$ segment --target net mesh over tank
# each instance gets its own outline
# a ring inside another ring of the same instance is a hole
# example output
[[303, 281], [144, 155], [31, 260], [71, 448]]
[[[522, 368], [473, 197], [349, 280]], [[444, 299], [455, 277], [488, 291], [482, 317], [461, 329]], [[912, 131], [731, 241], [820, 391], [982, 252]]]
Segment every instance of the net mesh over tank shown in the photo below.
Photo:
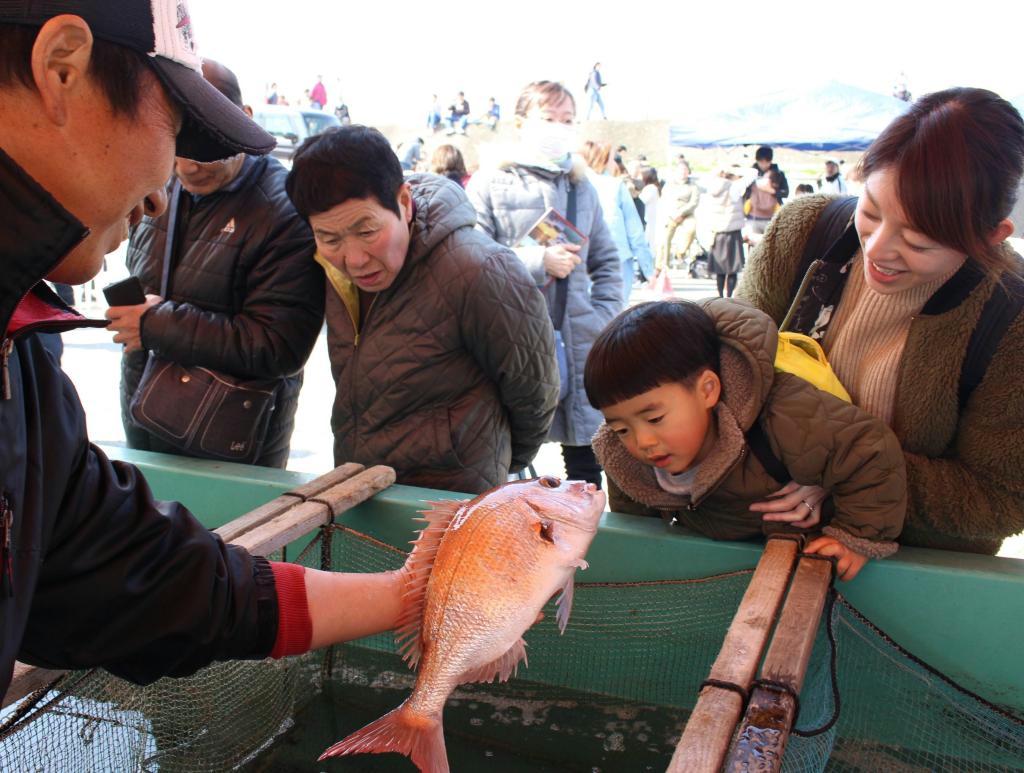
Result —
[[[664, 770], [752, 573], [747, 571], [693, 580], [629, 583], [578, 583], [567, 633], [559, 636], [552, 609], [526, 634], [529, 662], [509, 683], [463, 685], [451, 696], [444, 715], [451, 769], [623, 771]], [[0, 735], [0, 769], [23, 771], [222, 771], [411, 770], [409, 762], [394, 755], [350, 757], [317, 764], [316, 759], [326, 746], [398, 705], [408, 695], [415, 677], [397, 655], [391, 636], [380, 635], [295, 659], [216, 664], [187, 679], [165, 679], [147, 687], [137, 687], [100, 671], [72, 674], [56, 687], [6, 710]], [[1024, 771], [1024, 719], [969, 693], [900, 648], [838, 596], [822, 624], [800, 699], [798, 730], [787, 746], [783, 771]], [[400, 567], [406, 554], [363, 534], [335, 525], [296, 560], [306, 565], [345, 571], [375, 571]], [[826, 627], [830, 626], [836, 643], [834, 664]], [[835, 713], [837, 692], [840, 700], [838, 720], [823, 732]]]

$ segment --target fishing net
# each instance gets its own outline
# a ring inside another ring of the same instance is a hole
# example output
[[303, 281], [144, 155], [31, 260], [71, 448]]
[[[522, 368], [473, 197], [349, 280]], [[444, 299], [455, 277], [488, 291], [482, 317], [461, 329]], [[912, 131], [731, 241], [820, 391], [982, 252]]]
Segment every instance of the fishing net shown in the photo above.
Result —
[[[578, 583], [567, 633], [559, 636], [552, 611], [526, 634], [530, 664], [508, 683], [463, 685], [451, 696], [444, 714], [449, 760], [454, 771], [661, 771], [666, 768], [699, 689], [717, 653], [752, 573], [745, 571], [694, 580], [629, 583]], [[74, 673], [56, 687], [19, 705], [25, 716], [15, 717], [9, 708], [0, 733], [0, 769], [42, 771], [158, 770], [221, 771], [411, 770], [408, 761], [395, 755], [358, 756], [316, 763], [325, 747], [398, 705], [408, 694], [415, 679], [397, 655], [391, 636], [381, 635], [283, 662], [217, 664], [186, 680], [163, 680], [142, 689], [100, 672]], [[800, 698], [797, 730], [787, 747], [783, 771], [1024, 771], [1024, 720], [968, 692], [901, 649], [839, 596], [827, 608]], [[346, 571], [375, 571], [397, 568], [405, 559], [402, 551], [344, 527], [332, 526], [297, 559], [300, 563]]]

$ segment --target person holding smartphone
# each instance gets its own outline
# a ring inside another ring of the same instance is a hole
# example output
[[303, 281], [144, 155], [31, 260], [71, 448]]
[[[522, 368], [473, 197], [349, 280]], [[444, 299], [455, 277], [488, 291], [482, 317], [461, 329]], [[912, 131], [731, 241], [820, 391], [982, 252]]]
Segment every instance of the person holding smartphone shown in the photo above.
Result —
[[[130, 408], [149, 360], [154, 354], [166, 361], [205, 368], [238, 379], [272, 380], [276, 387], [271, 417], [258, 442], [254, 465], [284, 468], [287, 464], [303, 369], [323, 322], [323, 277], [313, 260], [313, 234], [289, 201], [284, 187], [287, 170], [276, 158], [240, 153], [227, 159], [203, 163], [178, 156], [166, 195], [177, 198], [176, 215], [171, 225], [171, 209], [158, 216], [145, 216], [131, 230], [127, 258], [128, 271], [140, 280], [146, 294], [136, 305], [110, 307], [107, 312], [115, 342], [123, 343], [121, 390], [122, 417], [129, 448], [185, 455], [191, 454], [139, 424]], [[240, 111], [244, 110], [238, 80], [228, 68], [210, 59], [203, 61], [203, 76]]]

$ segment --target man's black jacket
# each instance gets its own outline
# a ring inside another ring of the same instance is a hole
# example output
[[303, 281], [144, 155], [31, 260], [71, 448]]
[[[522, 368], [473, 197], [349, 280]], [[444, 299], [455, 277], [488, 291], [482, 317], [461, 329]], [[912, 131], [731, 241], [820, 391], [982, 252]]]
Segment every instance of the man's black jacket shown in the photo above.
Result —
[[0, 149], [0, 259], [4, 268], [0, 295], [0, 324], [3, 331], [0, 406], [0, 601], [0, 693], [8, 687], [15, 659], [48, 667], [76, 668], [98, 666], [141, 684], [165, 675], [185, 675], [216, 659], [265, 657], [276, 638], [278, 606], [272, 570], [265, 560], [225, 545], [179, 504], [155, 502], [141, 472], [129, 465], [111, 461], [88, 441], [83, 410], [74, 388], [35, 333], [41, 331], [57, 332], [90, 323], [66, 307], [40, 280], [87, 235], [87, 230]]
[[[281, 379], [274, 410], [257, 465], [284, 467], [287, 462], [303, 368], [323, 324], [324, 273], [313, 259], [315, 245], [309, 226], [296, 212], [283, 188], [287, 172], [277, 159], [248, 157], [237, 177], [227, 187], [193, 201], [187, 192], [182, 194], [175, 240], [175, 259], [166, 300], [146, 312], [141, 321], [142, 349], [123, 358], [121, 389], [123, 421], [131, 447], [169, 451], [133, 423], [126, 409], [138, 386], [149, 350], [180, 364], [202, 366], [243, 379]], [[128, 271], [139, 277], [148, 293], [160, 294], [168, 218], [166, 213], [157, 218], [145, 217], [133, 231], [128, 248]]]

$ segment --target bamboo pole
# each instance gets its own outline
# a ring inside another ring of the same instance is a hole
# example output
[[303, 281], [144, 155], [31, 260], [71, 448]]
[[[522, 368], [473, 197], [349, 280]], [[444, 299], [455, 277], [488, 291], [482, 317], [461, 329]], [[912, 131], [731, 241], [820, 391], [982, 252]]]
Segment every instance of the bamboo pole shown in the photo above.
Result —
[[[798, 545], [794, 539], [770, 538], [726, 635], [722, 647], [709, 675], [709, 679], [738, 685], [747, 690], [752, 682], [793, 571]], [[702, 690], [668, 767], [668, 773], [718, 773], [725, 759], [737, 724], [742, 714], [744, 701], [740, 694], [724, 688], [707, 685]]]
[[384, 466], [375, 466], [361, 472], [349, 479], [335, 485], [308, 501], [293, 506], [277, 517], [250, 530], [238, 537], [233, 543], [242, 546], [251, 553], [265, 555], [273, 552], [316, 529], [329, 523], [343, 512], [368, 499], [394, 483], [396, 476], [392, 468]]
[[364, 466], [360, 464], [346, 463], [323, 475], [303, 485], [283, 494], [267, 503], [231, 521], [215, 530], [225, 542], [230, 543], [239, 538], [242, 534], [267, 522], [299, 503], [316, 496], [333, 486], [350, 478], [363, 470]]
[[[831, 580], [832, 566], [826, 561], [804, 558], [799, 563], [773, 638], [762, 667], [762, 679], [788, 686], [796, 696], [801, 691]], [[726, 766], [727, 771], [738, 773], [749, 770], [768, 771], [781, 771], [784, 751], [793, 726], [797, 706], [795, 697], [787, 692], [757, 686], [752, 695], [735, 743]]]

